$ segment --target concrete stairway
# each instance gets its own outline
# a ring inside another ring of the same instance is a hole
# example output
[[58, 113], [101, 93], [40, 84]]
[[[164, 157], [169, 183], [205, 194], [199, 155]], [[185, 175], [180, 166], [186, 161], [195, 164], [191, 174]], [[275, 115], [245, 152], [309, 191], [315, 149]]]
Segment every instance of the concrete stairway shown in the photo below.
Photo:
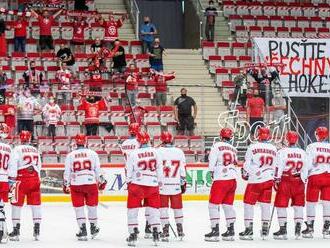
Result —
[[196, 122], [197, 124], [197, 132], [206, 136], [212, 136], [217, 135], [219, 128], [217, 121], [218, 115], [222, 112], [227, 110], [227, 109], [217, 88], [214, 87], [214, 82], [209, 73], [200, 53], [198, 50], [182, 49], [166, 49], [167, 54], [164, 58], [164, 70], [167, 72], [172, 70], [176, 72], [176, 79], [169, 83], [169, 94], [168, 98], [172, 103], [180, 94], [180, 89], [183, 87], [187, 88], [189, 96], [193, 97], [197, 104], [198, 108], [198, 113]]
[[[126, 13], [127, 11], [126, 7], [125, 2], [124, 0], [95, 0], [95, 7], [98, 11], [103, 12], [107, 12], [112, 11], [116, 13]], [[134, 28], [130, 20], [130, 19], [126, 20], [125, 20], [124, 24], [119, 30], [119, 38], [123, 40], [135, 40]], [[109, 18], [106, 15], [105, 18]]]

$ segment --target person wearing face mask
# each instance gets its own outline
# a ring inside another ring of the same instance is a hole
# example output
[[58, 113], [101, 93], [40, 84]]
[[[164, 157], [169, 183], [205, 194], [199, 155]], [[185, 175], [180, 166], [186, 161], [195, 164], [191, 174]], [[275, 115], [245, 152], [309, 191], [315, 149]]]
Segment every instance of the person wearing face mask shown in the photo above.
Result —
[[56, 135], [56, 126], [58, 123], [60, 119], [61, 115], [61, 110], [59, 106], [55, 101], [54, 97], [52, 95], [49, 99], [49, 102], [43, 107], [42, 111], [46, 124], [46, 125], [48, 128], [48, 136], [53, 137], [57, 136]]
[[[192, 97], [188, 96], [187, 95], [187, 91], [184, 87], [181, 90], [181, 96], [176, 99], [174, 103], [174, 111], [175, 119], [178, 123], [178, 128], [177, 128], [179, 136], [180, 135], [185, 135], [185, 131], [186, 131], [186, 135], [190, 135], [188, 136], [194, 135], [194, 130], [195, 122], [197, 114], [197, 107], [196, 103]], [[193, 113], [192, 111], [193, 108]]]
[[25, 87], [30, 88], [31, 85], [33, 86], [31, 88], [38, 88], [41, 82], [43, 81], [44, 77], [43, 73], [40, 71], [36, 69], [36, 65], [35, 61], [31, 61], [29, 70], [25, 71], [23, 74], [23, 78], [25, 82]]
[[205, 34], [208, 41], [214, 41], [214, 33], [215, 21], [215, 17], [218, 15], [217, 10], [214, 5], [214, 4], [213, 0], [209, 1], [209, 5], [205, 10], [206, 21], [205, 28]]
[[154, 40], [154, 36], [157, 34], [157, 30], [155, 26], [155, 25], [150, 22], [150, 18], [147, 16], [145, 16], [144, 19], [144, 23], [141, 27], [140, 29], [140, 33], [142, 44], [142, 51], [144, 54], [151, 50], [151, 47]]
[[165, 54], [165, 50], [160, 44], [160, 40], [159, 38], [155, 38], [153, 45], [150, 50], [149, 54], [150, 58], [149, 60], [151, 68], [158, 72], [162, 72], [164, 70], [163, 67], [163, 55]]
[[130, 72], [126, 80], [126, 86], [127, 96], [131, 106], [134, 107], [136, 104], [136, 100], [138, 92], [138, 75], [135, 71], [135, 65], [133, 64], [131, 64], [129, 69], [130, 71]]

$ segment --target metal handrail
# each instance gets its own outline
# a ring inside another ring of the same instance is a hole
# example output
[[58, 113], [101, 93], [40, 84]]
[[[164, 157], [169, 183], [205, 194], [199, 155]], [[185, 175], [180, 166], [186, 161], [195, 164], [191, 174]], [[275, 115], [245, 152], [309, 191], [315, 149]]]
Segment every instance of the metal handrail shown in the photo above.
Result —
[[137, 3], [136, 0], [126, 0], [127, 6], [129, 6], [129, 11], [131, 18], [132, 21], [134, 26], [136, 39], [139, 39], [139, 35], [140, 17], [140, 11]]

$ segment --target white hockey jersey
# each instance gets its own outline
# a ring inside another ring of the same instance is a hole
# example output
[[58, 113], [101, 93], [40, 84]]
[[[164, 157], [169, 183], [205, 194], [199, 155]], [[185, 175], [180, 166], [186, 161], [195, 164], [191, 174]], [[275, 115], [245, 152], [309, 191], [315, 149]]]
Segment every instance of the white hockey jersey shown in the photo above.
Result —
[[307, 156], [306, 155], [305, 151], [300, 148], [296, 147], [288, 147], [282, 149], [277, 152], [275, 163], [275, 178], [288, 177], [300, 177], [304, 183], [305, 182], [306, 182], [308, 174]]
[[163, 178], [163, 169], [162, 162], [158, 154], [156, 149], [148, 146], [149, 147], [142, 147], [131, 152], [128, 156], [127, 163], [126, 162], [127, 167], [127, 171], [126, 180], [127, 183], [133, 183], [138, 185], [151, 186], [159, 186], [159, 184], [162, 184]]
[[126, 160], [127, 160], [128, 154], [134, 150], [140, 147], [140, 145], [135, 137], [131, 137], [133, 138], [126, 139], [121, 145], [121, 151], [122, 151], [124, 155]]
[[269, 143], [258, 142], [250, 145], [247, 150], [245, 157], [245, 162], [243, 168], [248, 174], [248, 183], [260, 183], [275, 179], [274, 178], [275, 161], [277, 150], [275, 146]]
[[52, 105], [47, 103], [43, 108], [42, 111], [45, 118], [46, 124], [49, 125], [54, 124], [52, 125], [57, 125], [58, 121], [60, 120], [61, 114], [61, 110], [58, 104]]
[[160, 189], [160, 194], [165, 195], [176, 195], [181, 193], [181, 178], [186, 178], [186, 170], [185, 172], [186, 161], [184, 153], [182, 150], [173, 146], [166, 146], [164, 147], [160, 147], [157, 151], [162, 162], [163, 168], [163, 183]]
[[0, 143], [0, 182], [8, 182], [8, 166], [11, 153], [11, 148], [8, 144], [2, 143]]
[[9, 162], [8, 175], [11, 178], [22, 177], [29, 176], [29, 171], [27, 174], [25, 169], [32, 168], [33, 166], [33, 171], [37, 172], [37, 173], [40, 178], [40, 171], [42, 166], [40, 154], [36, 148], [30, 145], [19, 145], [12, 149]]
[[237, 159], [237, 149], [230, 144], [225, 142], [218, 142], [213, 145], [213, 146], [210, 152], [209, 157], [209, 171], [214, 174], [213, 175], [213, 179], [214, 181], [219, 180], [227, 180], [236, 179], [237, 177], [237, 171], [236, 167]]
[[100, 173], [100, 160], [98, 155], [95, 151], [85, 148], [78, 148], [68, 154], [65, 160], [65, 169], [63, 177], [64, 177], [64, 185], [88, 185], [95, 184], [99, 181]]
[[307, 146], [306, 150], [307, 156], [308, 170], [308, 174], [309, 176], [321, 174], [326, 173], [330, 173], [330, 143], [326, 142], [316, 142]]

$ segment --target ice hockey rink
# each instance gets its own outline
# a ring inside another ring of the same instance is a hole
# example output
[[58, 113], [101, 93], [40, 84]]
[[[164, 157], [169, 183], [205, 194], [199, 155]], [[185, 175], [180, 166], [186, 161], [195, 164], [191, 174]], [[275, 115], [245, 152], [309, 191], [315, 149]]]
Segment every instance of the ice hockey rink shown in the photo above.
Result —
[[[31, 212], [29, 208], [25, 206], [22, 211], [21, 234], [19, 242], [9, 242], [4, 246], [11, 247], [43, 247], [41, 248], [56, 247], [127, 247], [125, 240], [127, 236], [126, 215], [126, 208], [124, 202], [107, 202], [99, 206], [99, 225], [101, 229], [99, 236], [96, 239], [87, 241], [77, 241], [75, 237], [77, 230], [77, 226], [73, 209], [69, 203], [45, 203], [42, 210], [43, 214], [40, 241], [33, 241], [32, 234], [32, 225]], [[186, 235], [183, 241], [177, 241], [171, 232], [171, 239], [169, 243], [159, 242], [159, 247], [195, 248], [214, 247], [242, 248], [247, 247], [289, 247], [329, 247], [330, 240], [324, 240], [321, 233], [323, 221], [322, 216], [321, 205], [318, 205], [314, 239], [310, 240], [303, 239], [299, 240], [294, 240], [293, 233], [294, 226], [292, 218], [293, 213], [291, 209], [288, 212], [289, 223], [288, 224], [288, 233], [289, 239], [285, 241], [275, 240], [270, 236], [268, 240], [262, 241], [259, 236], [260, 226], [260, 213], [258, 205], [255, 210], [254, 241], [241, 241], [236, 236], [236, 241], [232, 242], [224, 241], [213, 243], [205, 242], [203, 238], [205, 233], [210, 232], [210, 226], [208, 216], [208, 205], [206, 201], [186, 201], [184, 204], [185, 221], [184, 226]], [[235, 227], [236, 235], [244, 229], [243, 218], [243, 205], [241, 201], [237, 201], [235, 206], [237, 213], [237, 221]], [[152, 241], [143, 239], [144, 221], [144, 212], [142, 208], [139, 214], [140, 218], [140, 228], [141, 234], [136, 247], [153, 247]], [[271, 229], [271, 233], [278, 230], [278, 226], [275, 212]], [[8, 220], [8, 227], [11, 231], [10, 211], [10, 207], [6, 206], [6, 211]], [[222, 211], [221, 215], [220, 232], [225, 231], [225, 224]], [[172, 219], [172, 226], [175, 227], [174, 221]]]

